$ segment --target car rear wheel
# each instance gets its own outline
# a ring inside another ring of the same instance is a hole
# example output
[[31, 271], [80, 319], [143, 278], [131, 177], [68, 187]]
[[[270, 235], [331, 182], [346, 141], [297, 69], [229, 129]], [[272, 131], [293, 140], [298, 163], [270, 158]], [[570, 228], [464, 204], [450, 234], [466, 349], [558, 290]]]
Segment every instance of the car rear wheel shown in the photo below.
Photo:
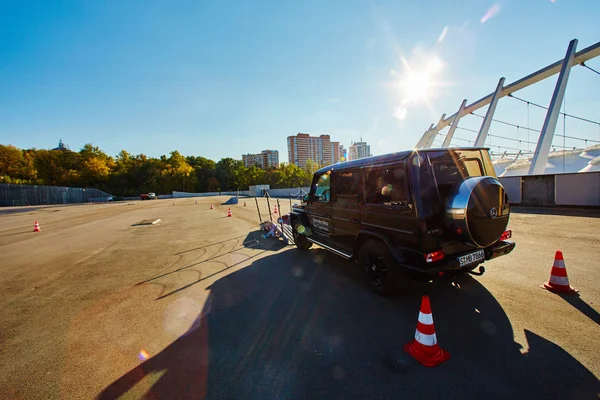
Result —
[[369, 240], [361, 246], [359, 253], [359, 263], [362, 268], [370, 288], [375, 292], [381, 295], [388, 296], [394, 293], [399, 281], [399, 268], [394, 261], [393, 257], [387, 247], [383, 242], [376, 240]]

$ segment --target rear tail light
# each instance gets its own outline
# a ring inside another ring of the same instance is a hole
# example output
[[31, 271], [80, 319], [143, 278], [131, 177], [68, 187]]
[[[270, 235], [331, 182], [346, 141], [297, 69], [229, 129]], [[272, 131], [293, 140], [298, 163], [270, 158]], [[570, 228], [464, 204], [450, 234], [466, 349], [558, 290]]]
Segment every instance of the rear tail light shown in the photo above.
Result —
[[425, 255], [425, 261], [428, 263], [435, 262], [443, 259], [444, 257], [444, 252], [441, 250], [433, 252], [426, 254]]
[[501, 241], [503, 241], [511, 238], [512, 236], [512, 230], [507, 230], [501, 235], [500, 240]]

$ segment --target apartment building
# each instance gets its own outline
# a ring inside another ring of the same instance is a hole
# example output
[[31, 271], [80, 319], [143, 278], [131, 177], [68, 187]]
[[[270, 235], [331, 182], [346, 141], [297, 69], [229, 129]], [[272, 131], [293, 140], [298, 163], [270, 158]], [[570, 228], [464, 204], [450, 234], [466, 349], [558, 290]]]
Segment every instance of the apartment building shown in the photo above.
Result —
[[[298, 133], [298, 135], [287, 137], [288, 157], [288, 163], [304, 168], [309, 159], [319, 164], [329, 165], [335, 162], [339, 161], [339, 142], [335, 142], [331, 142], [330, 135], [311, 136], [306, 133]], [[337, 152], [337, 161], [334, 161], [334, 156]]]
[[279, 154], [277, 150], [264, 150], [260, 153], [254, 154], [248, 154], [242, 155], [242, 160], [245, 167], [256, 166], [265, 169], [271, 167], [279, 167]]
[[352, 143], [349, 148], [348, 155], [348, 160], [354, 160], [368, 157], [372, 156], [370, 150], [370, 146], [365, 142], [363, 142], [361, 137], [361, 141], [359, 142]]
[[339, 157], [339, 161], [347, 161], [348, 159], [348, 157], [347, 152], [343, 145], [340, 144], [338, 150]]
[[333, 163], [334, 164], [340, 162], [340, 156], [341, 158], [340, 150], [340, 146], [339, 142], [331, 142], [332, 164]]

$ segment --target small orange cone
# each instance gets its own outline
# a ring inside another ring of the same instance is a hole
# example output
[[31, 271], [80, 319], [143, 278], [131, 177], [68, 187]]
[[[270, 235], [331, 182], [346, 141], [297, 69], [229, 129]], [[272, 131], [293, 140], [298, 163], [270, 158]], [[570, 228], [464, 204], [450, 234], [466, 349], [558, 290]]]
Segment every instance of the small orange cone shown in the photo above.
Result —
[[211, 203], [210, 205], [210, 209], [212, 210], [213, 209], [213, 205]]
[[244, 207], [246, 207], [246, 202], [244, 200]]
[[564, 261], [562, 252], [560, 250], [556, 252], [554, 262], [551, 270], [551, 274], [548, 282], [544, 283], [541, 287], [555, 293], [575, 293], [578, 291], [570, 286]]
[[428, 367], [434, 367], [449, 359], [450, 357], [449, 353], [445, 351], [438, 345], [432, 315], [429, 298], [428, 296], [423, 296], [419, 314], [417, 326], [414, 339], [411, 343], [404, 345], [404, 350], [414, 357], [419, 362]]
[[38, 222], [36, 220], [34, 223], [34, 228], [33, 232], [40, 232], [41, 230]]
[[227, 217], [232, 217], [232, 213], [230, 208], [228, 208], [228, 213]]
[[276, 204], [274, 207], [274, 214], [277, 214], [278, 213]]

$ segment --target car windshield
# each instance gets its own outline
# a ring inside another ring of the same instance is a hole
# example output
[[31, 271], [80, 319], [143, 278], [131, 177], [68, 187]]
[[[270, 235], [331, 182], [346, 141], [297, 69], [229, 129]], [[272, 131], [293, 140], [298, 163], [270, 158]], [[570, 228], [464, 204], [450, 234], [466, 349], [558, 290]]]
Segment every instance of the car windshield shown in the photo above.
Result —
[[331, 184], [329, 183], [331, 182], [330, 177], [330, 173], [325, 173], [316, 179], [316, 183], [314, 185], [314, 193], [315, 199], [324, 200], [329, 200]]

